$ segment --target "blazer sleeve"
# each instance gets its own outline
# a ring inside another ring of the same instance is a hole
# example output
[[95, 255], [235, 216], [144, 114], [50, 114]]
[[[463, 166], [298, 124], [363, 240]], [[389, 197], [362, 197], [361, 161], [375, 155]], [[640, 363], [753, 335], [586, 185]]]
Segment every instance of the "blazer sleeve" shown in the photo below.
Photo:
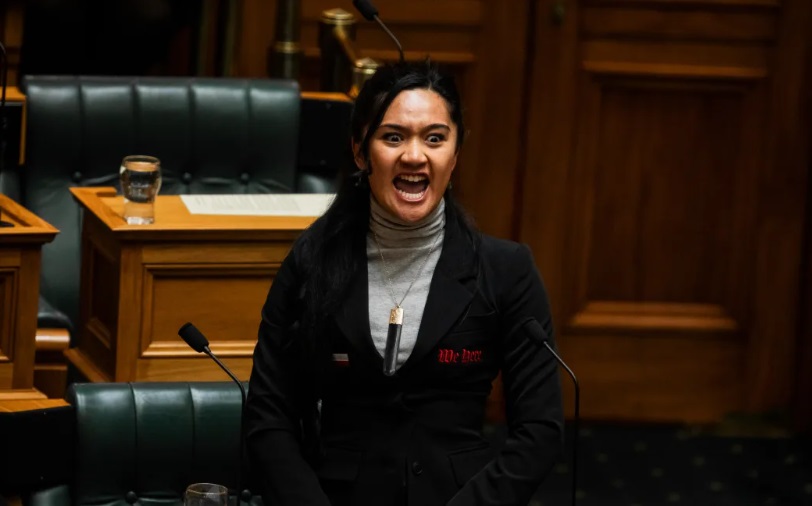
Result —
[[555, 349], [548, 297], [528, 246], [517, 244], [515, 248], [501, 264], [505, 266], [499, 276], [497, 299], [501, 322], [500, 327], [502, 343], [502, 376], [506, 406], [508, 433], [504, 446], [494, 460], [468, 481], [450, 501], [449, 506], [525, 506], [563, 451], [563, 413], [558, 362], [543, 345], [544, 339]]
[[329, 501], [321, 489], [317, 476], [305, 458], [302, 446], [302, 393], [298, 390], [297, 373], [301, 359], [298, 350], [301, 344], [296, 342], [298, 317], [300, 310], [298, 301], [301, 281], [296, 265], [295, 254], [291, 253], [284, 261], [275, 278], [262, 311], [257, 345], [255, 349], [247, 402], [244, 415], [246, 442], [253, 477], [260, 487], [264, 503], [276, 506], [329, 506]]

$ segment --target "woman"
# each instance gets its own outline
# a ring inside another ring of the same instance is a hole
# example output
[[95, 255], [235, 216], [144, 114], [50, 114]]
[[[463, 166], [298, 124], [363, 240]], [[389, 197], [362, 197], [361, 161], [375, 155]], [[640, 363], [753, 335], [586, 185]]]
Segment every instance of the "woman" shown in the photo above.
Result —
[[[268, 506], [525, 505], [557, 458], [562, 444], [562, 413], [557, 363], [542, 343], [553, 339], [548, 299], [527, 247], [478, 234], [447, 191], [464, 135], [460, 101], [453, 81], [427, 63], [384, 66], [367, 82], [357, 98], [352, 120], [352, 146], [359, 172], [345, 182], [328, 211], [303, 234], [281, 266], [263, 308], [245, 416], [247, 443], [255, 475]], [[482, 435], [485, 402], [498, 371], [502, 372], [510, 431], [502, 451], [495, 455]], [[393, 352], [391, 364], [386, 362], [387, 346]]]

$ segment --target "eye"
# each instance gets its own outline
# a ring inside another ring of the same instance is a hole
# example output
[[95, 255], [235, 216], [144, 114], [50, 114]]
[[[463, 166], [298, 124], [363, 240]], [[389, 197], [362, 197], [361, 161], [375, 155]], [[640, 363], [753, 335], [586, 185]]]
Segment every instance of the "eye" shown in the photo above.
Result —
[[435, 145], [440, 144], [446, 140], [446, 138], [443, 134], [437, 133], [433, 133], [428, 135], [426, 139], [427, 143]]
[[385, 142], [390, 143], [397, 143], [402, 142], [403, 138], [400, 133], [394, 132], [387, 132], [382, 135], [382, 138]]

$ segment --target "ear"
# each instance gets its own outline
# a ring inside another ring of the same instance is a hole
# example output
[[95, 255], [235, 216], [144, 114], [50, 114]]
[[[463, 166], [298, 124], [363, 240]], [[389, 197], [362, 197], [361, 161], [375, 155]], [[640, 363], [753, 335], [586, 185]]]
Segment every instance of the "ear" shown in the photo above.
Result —
[[455, 169], [457, 164], [459, 151], [457, 149], [454, 153], [453, 158], [451, 162], [451, 173], [452, 171], [452, 174]]
[[359, 170], [365, 170], [366, 166], [366, 162], [362, 153], [361, 152], [361, 144], [353, 140], [351, 142], [351, 146], [353, 154], [354, 161], [356, 165]]

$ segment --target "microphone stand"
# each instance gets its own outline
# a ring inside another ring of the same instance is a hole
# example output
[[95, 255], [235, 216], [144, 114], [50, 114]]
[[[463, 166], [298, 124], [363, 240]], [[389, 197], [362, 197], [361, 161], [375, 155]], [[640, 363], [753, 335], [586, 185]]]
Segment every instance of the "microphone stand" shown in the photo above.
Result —
[[579, 434], [580, 416], [580, 389], [578, 381], [574, 373], [558, 354], [552, 348], [547, 341], [543, 341], [543, 344], [552, 355], [566, 371], [573, 381], [575, 392], [574, 396], [575, 400], [573, 427], [573, 437], [571, 462], [572, 470], [571, 491], [572, 499], [572, 506], [576, 506], [577, 472], [577, 454]]
[[199, 353], [205, 353], [236, 383], [240, 390], [241, 394], [241, 403], [238, 457], [239, 461], [237, 469], [237, 488], [236, 501], [238, 506], [242, 502], [246, 502], [250, 501], [250, 494], [242, 495], [247, 491], [246, 483], [243, 482], [244, 472], [244, 428], [243, 417], [247, 400], [246, 392], [242, 383], [233, 373], [210, 349], [208, 339], [190, 322], [185, 324], [179, 329], [178, 334], [192, 349]]
[[[2, 68], [0, 71], [0, 157], [0, 181], [2, 181], [2, 174], [5, 162], [6, 140], [7, 121], [5, 104], [6, 102], [7, 76], [8, 61], [5, 47], [0, 41], [0, 53], [2, 53]], [[13, 223], [2, 220], [2, 208], [0, 205], [0, 228], [9, 227], [14, 227]]]
[[401, 44], [397, 38], [379, 17], [379, 13], [377, 9], [370, 0], [353, 0], [354, 7], [361, 13], [363, 17], [369, 21], [375, 21], [384, 31], [387, 35], [395, 44], [398, 50], [400, 63], [404, 61], [404, 54]]
[[399, 54], [399, 58], [402, 63], [404, 60], [404, 55], [402, 47], [400, 42], [390, 30], [384, 23], [376, 13], [373, 18], [395, 44], [398, 50]]

